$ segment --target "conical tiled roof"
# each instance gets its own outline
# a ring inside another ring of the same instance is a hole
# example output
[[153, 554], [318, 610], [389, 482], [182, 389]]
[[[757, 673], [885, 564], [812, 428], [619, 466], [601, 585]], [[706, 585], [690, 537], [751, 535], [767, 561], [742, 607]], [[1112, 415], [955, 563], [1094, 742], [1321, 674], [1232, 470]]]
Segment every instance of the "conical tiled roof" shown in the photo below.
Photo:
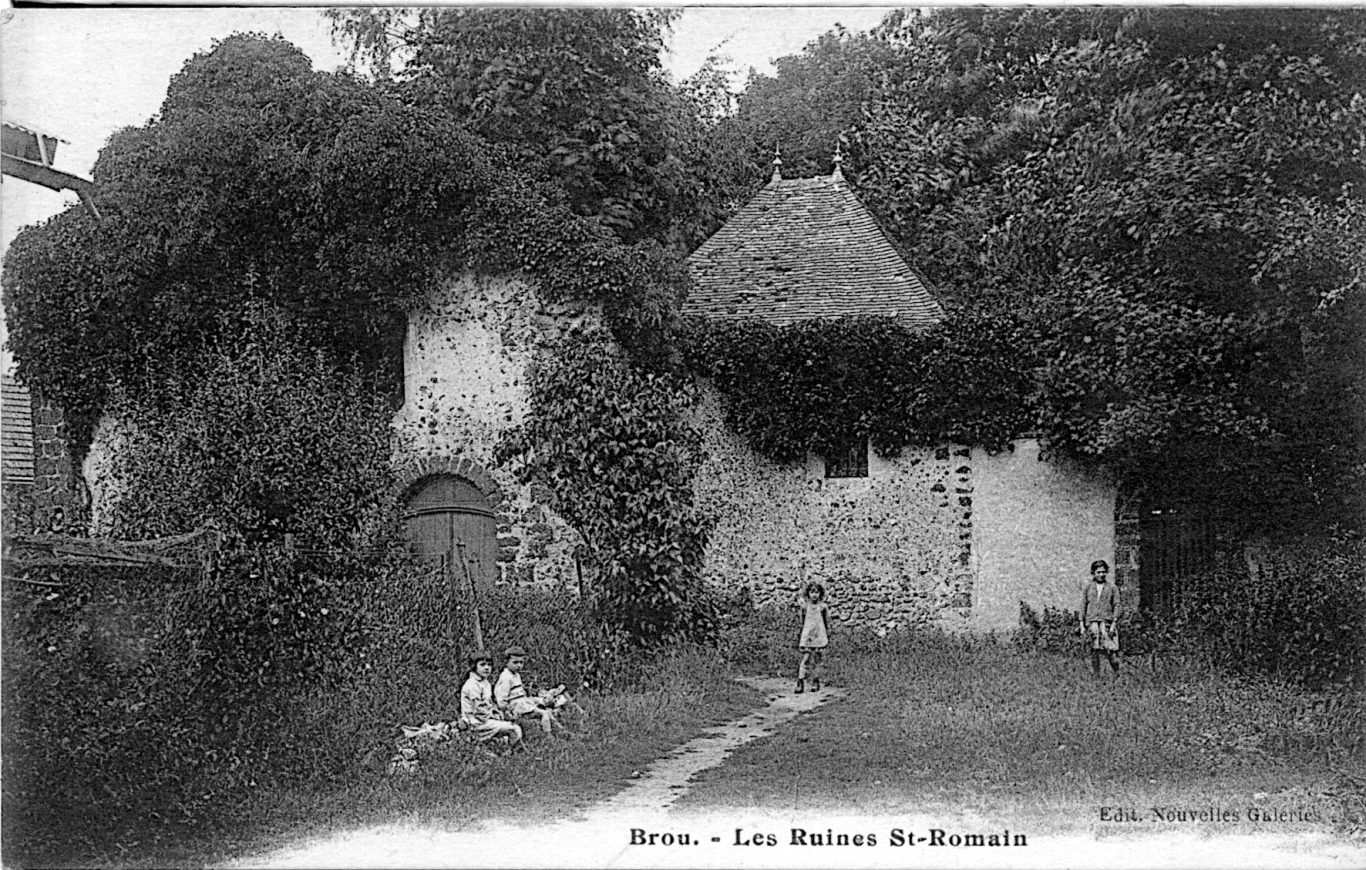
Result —
[[821, 317], [858, 316], [897, 317], [910, 327], [927, 327], [940, 320], [943, 311], [926, 286], [891, 244], [871, 214], [837, 172], [833, 176], [802, 179], [774, 179], [687, 259], [694, 284], [683, 313], [716, 318], [760, 317], [777, 324]]

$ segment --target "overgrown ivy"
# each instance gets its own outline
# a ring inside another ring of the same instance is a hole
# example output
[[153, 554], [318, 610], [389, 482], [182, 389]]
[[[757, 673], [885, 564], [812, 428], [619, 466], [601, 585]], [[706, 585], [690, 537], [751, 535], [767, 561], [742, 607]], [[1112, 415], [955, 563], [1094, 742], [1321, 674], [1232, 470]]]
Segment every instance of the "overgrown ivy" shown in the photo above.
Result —
[[[21, 234], [5, 259], [4, 300], [20, 377], [66, 408], [76, 455], [85, 454], [101, 414], [113, 406], [154, 409], [161, 421], [212, 375], [222, 375], [214, 349], [251, 330], [253, 306], [288, 312], [290, 337], [272, 333], [263, 355], [316, 349], [341, 367], [338, 378], [360, 377], [391, 396], [397, 393], [403, 324], [412, 304], [461, 269], [528, 275], [546, 300], [574, 299], [600, 303], [615, 341], [628, 352], [610, 385], [590, 379], [572, 389], [616, 389], [611, 401], [634, 419], [667, 428], [678, 424], [675, 406], [635, 389], [664, 367], [685, 278], [677, 256], [652, 239], [626, 244], [597, 216], [576, 214], [563, 188], [523, 168], [514, 150], [488, 142], [441, 108], [407, 104], [386, 89], [346, 75], [315, 72], [300, 51], [282, 40], [239, 34], [194, 57], [172, 81], [160, 114], [145, 126], [116, 133], [94, 167], [103, 221], [72, 210]], [[123, 512], [148, 526], [181, 524], [202, 498], [203, 515], [220, 514], [240, 541], [257, 541], [265, 524], [273, 531], [316, 527], [307, 499], [249, 473], [264, 462], [280, 460], [274, 476], [293, 485], [328, 467], [351, 469], [347, 448], [317, 431], [301, 433], [312, 441], [271, 452], [245, 417], [207, 442], [169, 441], [161, 470], [194, 468], [206, 450], [237, 463], [192, 492], [177, 487], [176, 474], [141, 474]], [[651, 637], [673, 632], [660, 608], [674, 596], [686, 598], [693, 571], [675, 572], [670, 551], [625, 552], [634, 545], [625, 534], [595, 535], [621, 619]], [[670, 479], [669, 456], [647, 451], [616, 485], [620, 496], [580, 508], [574, 516], [589, 530], [636, 528], [635, 500], [649, 500], [656, 480]], [[552, 440], [561, 428], [592, 432], [602, 407], [591, 402], [556, 404], [557, 381], [535, 382], [531, 431]], [[372, 482], [355, 474], [337, 483], [359, 517], [374, 506]], [[694, 519], [681, 502], [667, 501], [646, 522], [690, 527]], [[567, 377], [594, 375], [570, 358], [560, 370]], [[232, 496], [225, 503], [213, 496], [215, 485]], [[328, 514], [341, 523], [347, 510]]]
[[406, 310], [453, 271], [464, 266], [531, 274], [548, 297], [599, 300], [619, 339], [642, 360], [654, 359], [683, 285], [677, 259], [652, 240], [626, 246], [599, 219], [575, 214], [561, 189], [522, 171], [512, 153], [481, 140], [451, 114], [403, 103], [382, 89], [346, 75], [314, 72], [302, 52], [282, 40], [238, 35], [191, 59], [173, 80], [159, 116], [143, 127], [120, 130], [102, 152], [94, 171], [104, 220], [97, 222], [76, 208], [19, 235], [5, 259], [4, 302], [20, 378], [65, 407], [77, 456], [84, 453], [114, 383], [137, 399], [160, 400], [168, 383], [195, 379], [203, 346], [240, 327], [249, 281], [256, 297], [292, 312], [308, 341], [385, 378], [395, 393]]
[[633, 367], [603, 335], [567, 339], [534, 368], [531, 380], [531, 409], [525, 424], [505, 437], [498, 450], [504, 461], [520, 456], [522, 479], [548, 484], [555, 495], [555, 506], [585, 538], [589, 559], [599, 578], [594, 595], [599, 614], [643, 643], [709, 637], [715, 628], [714, 606], [700, 578], [710, 521], [694, 502], [692, 483], [698, 461], [699, 435], [686, 420], [690, 395], [686, 380]]
[[929, 446], [952, 442], [998, 449], [1033, 428], [1029, 398], [1033, 384], [1030, 342], [1023, 324], [1008, 318], [989, 319], [965, 311], [925, 331], [911, 330], [887, 318], [845, 318], [776, 325], [761, 320], [709, 321], [691, 318], [684, 327], [681, 345], [690, 370], [710, 379], [726, 398], [728, 422], [758, 451], [778, 461], [796, 461], [810, 452], [826, 454], [851, 437], [866, 436], [881, 455], [892, 457], [908, 446]]

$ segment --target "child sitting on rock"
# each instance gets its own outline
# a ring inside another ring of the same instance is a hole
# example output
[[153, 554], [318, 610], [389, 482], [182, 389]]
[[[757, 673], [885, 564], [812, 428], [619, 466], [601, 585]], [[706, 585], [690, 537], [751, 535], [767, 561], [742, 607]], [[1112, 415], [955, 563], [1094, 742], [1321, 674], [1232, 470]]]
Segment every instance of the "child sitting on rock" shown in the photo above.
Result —
[[525, 716], [537, 716], [540, 720], [541, 731], [548, 735], [552, 734], [556, 723], [555, 711], [572, 702], [563, 685], [540, 692], [534, 697], [529, 695], [523, 683], [520, 673], [526, 662], [526, 652], [522, 647], [513, 645], [505, 651], [507, 658], [506, 664], [494, 687], [494, 700], [497, 707], [509, 720]]
[[496, 738], [507, 737], [510, 750], [522, 746], [523, 733], [519, 725], [500, 717], [494, 706], [492, 691], [489, 681], [493, 665], [492, 658], [481, 652], [471, 654], [469, 661], [470, 673], [461, 690], [460, 697], [461, 710], [460, 723], [469, 729], [476, 739], [483, 742]]

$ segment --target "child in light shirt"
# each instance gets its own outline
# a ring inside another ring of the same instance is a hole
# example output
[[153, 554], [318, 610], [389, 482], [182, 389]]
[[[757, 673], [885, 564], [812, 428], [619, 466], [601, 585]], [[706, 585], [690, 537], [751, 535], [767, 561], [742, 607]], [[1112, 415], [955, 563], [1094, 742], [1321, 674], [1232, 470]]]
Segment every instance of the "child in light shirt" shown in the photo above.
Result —
[[460, 720], [481, 743], [496, 738], [507, 738], [510, 749], [518, 749], [522, 744], [523, 735], [521, 728], [515, 723], [501, 718], [494, 706], [492, 688], [489, 682], [493, 664], [491, 657], [483, 653], [475, 653], [469, 658], [470, 673], [461, 690], [460, 696], [461, 710]]
[[547, 736], [552, 733], [555, 722], [554, 711], [569, 701], [562, 685], [543, 692], [535, 697], [529, 696], [524, 686], [520, 673], [526, 662], [526, 651], [519, 646], [513, 646], [506, 650], [507, 662], [494, 687], [493, 693], [496, 706], [509, 720], [532, 715], [539, 717], [541, 729]]

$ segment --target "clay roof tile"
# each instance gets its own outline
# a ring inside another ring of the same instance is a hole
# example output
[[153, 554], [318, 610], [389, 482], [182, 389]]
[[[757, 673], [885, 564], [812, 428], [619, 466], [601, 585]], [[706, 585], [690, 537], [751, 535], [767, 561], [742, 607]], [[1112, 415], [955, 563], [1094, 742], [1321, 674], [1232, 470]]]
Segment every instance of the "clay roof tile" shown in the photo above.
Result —
[[942, 318], [942, 310], [926, 285], [900, 255], [870, 213], [840, 176], [773, 180], [687, 259], [695, 286], [684, 306], [684, 313], [718, 318], [761, 317], [777, 324], [821, 317], [858, 316], [893, 316], [915, 329], [930, 326]]

